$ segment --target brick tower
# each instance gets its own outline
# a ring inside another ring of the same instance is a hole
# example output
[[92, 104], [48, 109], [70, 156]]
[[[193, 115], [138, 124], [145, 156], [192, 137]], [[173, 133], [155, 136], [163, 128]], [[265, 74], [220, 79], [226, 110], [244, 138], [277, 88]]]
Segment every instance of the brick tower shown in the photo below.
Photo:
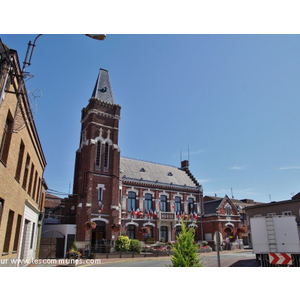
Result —
[[[100, 251], [106, 242], [117, 238], [111, 230], [111, 224], [115, 223], [119, 225], [121, 216], [120, 203], [120, 151], [118, 145], [119, 122], [121, 106], [115, 103], [107, 70], [100, 69], [94, 90], [87, 106], [82, 109], [80, 146], [76, 153], [73, 192], [73, 209], [76, 214], [76, 241], [79, 249], [83, 249], [90, 245], [92, 253]], [[98, 226], [92, 230], [86, 230], [84, 226], [85, 221], [94, 221]]]

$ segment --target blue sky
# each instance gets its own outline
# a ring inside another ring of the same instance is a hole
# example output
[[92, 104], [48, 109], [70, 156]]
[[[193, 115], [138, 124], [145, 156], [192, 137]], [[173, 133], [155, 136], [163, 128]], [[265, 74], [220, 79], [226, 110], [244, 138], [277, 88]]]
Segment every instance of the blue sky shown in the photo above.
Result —
[[[68, 193], [70, 182], [72, 191], [75, 153], [79, 145], [81, 109], [86, 106], [93, 90], [100, 67], [108, 70], [116, 103], [122, 105], [119, 141], [122, 156], [161, 163], [180, 167], [180, 159], [190, 159], [190, 170], [203, 186], [205, 195], [231, 196], [231, 188], [236, 199], [250, 198], [260, 202], [266, 202], [289, 199], [294, 194], [300, 192], [299, 129], [298, 113], [300, 108], [300, 35], [192, 34], [160, 34], [108, 34], [104, 41], [93, 40], [81, 34], [63, 35], [42, 35], [37, 41], [32, 60], [32, 65], [25, 69], [35, 76], [27, 82], [27, 90], [40, 89], [43, 95], [37, 99], [36, 124], [47, 162], [47, 166], [44, 175], [50, 189]], [[35, 35], [2, 34], [0, 39], [10, 47], [18, 51], [21, 63], [24, 59], [28, 41], [34, 41]]]

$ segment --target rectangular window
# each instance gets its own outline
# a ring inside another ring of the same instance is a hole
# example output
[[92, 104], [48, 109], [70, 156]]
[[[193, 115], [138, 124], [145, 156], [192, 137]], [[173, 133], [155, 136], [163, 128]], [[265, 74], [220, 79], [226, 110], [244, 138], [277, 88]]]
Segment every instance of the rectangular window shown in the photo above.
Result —
[[9, 215], [8, 217], [6, 231], [4, 243], [3, 252], [7, 253], [9, 252], [9, 248], [10, 244], [12, 230], [13, 224], [14, 215], [14, 211], [10, 210], [9, 211]]
[[34, 168], [35, 168], [33, 163], [32, 162], [31, 167], [29, 182], [28, 189], [28, 194], [31, 195], [32, 190], [33, 176], [34, 172]]
[[17, 165], [15, 177], [18, 180], [16, 181], [20, 181], [21, 171], [22, 167], [23, 159], [24, 154], [25, 146], [23, 142], [24, 141], [21, 141], [19, 151], [19, 153]]
[[33, 187], [32, 197], [34, 201], [35, 198], [36, 189], [37, 181], [38, 174], [36, 170], [35, 175]]
[[41, 183], [41, 179], [39, 176], [38, 184], [38, 188], [36, 196], [36, 202], [39, 203], [40, 197], [40, 193]]
[[145, 212], [148, 213], [151, 208], [152, 210], [152, 195], [150, 194], [145, 194]]
[[4, 201], [3, 199], [0, 199], [0, 229], [1, 227], [1, 223], [3, 211]]
[[109, 146], [107, 142], [105, 145], [104, 161], [104, 168], [108, 169], [109, 153]]
[[167, 197], [165, 195], [161, 195], [160, 198], [160, 210], [164, 212], [167, 211]]
[[21, 215], [18, 215], [17, 224], [16, 229], [14, 242], [13, 251], [17, 251], [18, 249], [19, 242], [20, 232], [22, 217]]
[[133, 192], [129, 192], [128, 195], [128, 207], [127, 211], [130, 212], [132, 212], [134, 210], [135, 212], [135, 210], [136, 194]]
[[5, 164], [7, 164], [7, 162], [9, 151], [12, 133], [12, 131], [13, 119], [9, 111], [4, 128], [1, 142], [0, 147], [0, 157], [1, 161]]
[[30, 161], [30, 157], [28, 153], [27, 156], [25, 166], [23, 181], [23, 185], [22, 185], [25, 190], [26, 190], [27, 182], [28, 175], [29, 171]]
[[96, 157], [96, 161], [95, 163], [96, 169], [100, 169], [100, 163], [101, 147], [101, 142], [99, 141], [97, 142]]
[[194, 212], [194, 202], [193, 198], [188, 198], [188, 213], [191, 214]]
[[98, 191], [98, 202], [102, 202], [102, 188], [99, 188]]
[[181, 212], [181, 198], [177, 196], [175, 198], [175, 212]]
[[33, 223], [32, 228], [31, 241], [30, 245], [30, 249], [34, 248], [33, 247], [34, 238], [35, 232], [35, 223]]

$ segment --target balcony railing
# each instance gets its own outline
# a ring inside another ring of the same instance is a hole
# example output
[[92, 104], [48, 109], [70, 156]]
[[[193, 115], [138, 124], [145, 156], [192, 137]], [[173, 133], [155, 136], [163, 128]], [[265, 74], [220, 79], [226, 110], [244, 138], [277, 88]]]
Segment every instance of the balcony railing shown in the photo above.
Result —
[[175, 213], [173, 212], [161, 212], [163, 211], [159, 212], [158, 217], [159, 219], [164, 220], [174, 220], [175, 218]]

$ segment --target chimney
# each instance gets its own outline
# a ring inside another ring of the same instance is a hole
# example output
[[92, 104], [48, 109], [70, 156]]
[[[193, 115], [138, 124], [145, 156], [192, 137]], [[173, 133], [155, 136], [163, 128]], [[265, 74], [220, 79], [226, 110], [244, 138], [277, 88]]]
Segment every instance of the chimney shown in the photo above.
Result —
[[187, 160], [185, 160], [181, 162], [181, 169], [187, 171], [189, 170], [189, 161]]

